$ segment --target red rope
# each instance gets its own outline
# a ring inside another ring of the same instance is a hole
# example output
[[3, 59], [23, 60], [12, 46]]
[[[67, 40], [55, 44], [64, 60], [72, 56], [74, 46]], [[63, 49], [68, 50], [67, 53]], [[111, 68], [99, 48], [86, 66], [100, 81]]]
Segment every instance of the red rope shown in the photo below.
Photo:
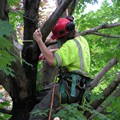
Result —
[[48, 120], [51, 120], [52, 110], [54, 100], [54, 96], [56, 84], [54, 83], [52, 90], [52, 95], [50, 107], [49, 116]]

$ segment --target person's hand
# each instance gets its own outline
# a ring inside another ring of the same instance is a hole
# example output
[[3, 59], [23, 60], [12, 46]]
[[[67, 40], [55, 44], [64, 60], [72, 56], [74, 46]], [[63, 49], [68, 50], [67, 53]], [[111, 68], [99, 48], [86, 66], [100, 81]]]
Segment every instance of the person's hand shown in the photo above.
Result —
[[40, 30], [41, 29], [36, 29], [34, 33], [33, 32], [33, 37], [36, 41], [37, 42], [41, 40], [42, 40], [42, 34]]

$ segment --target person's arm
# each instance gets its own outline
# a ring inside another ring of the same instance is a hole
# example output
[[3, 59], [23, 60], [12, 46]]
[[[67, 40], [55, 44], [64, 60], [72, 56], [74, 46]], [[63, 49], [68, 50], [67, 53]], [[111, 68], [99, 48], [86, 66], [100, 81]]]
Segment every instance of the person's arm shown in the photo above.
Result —
[[34, 38], [38, 44], [39, 47], [45, 58], [49, 65], [53, 66], [54, 64], [54, 56], [52, 52], [48, 50], [48, 49], [42, 40], [42, 35], [40, 30], [38, 29], [36, 30], [35, 31], [33, 35]]

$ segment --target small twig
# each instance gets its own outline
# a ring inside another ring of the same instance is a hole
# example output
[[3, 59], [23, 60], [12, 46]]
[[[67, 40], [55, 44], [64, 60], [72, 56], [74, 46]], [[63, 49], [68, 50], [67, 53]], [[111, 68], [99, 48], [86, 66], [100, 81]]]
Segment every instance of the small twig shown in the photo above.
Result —
[[86, 30], [82, 32], [78, 32], [77, 35], [81, 35], [85, 36], [83, 35], [93, 34], [107, 37], [114, 38], [120, 38], [120, 36], [118, 35], [111, 35], [99, 33], [98, 30], [105, 29], [112, 28], [120, 26], [120, 22], [115, 22], [117, 23], [109, 24], [101, 24], [101, 25], [88, 30]]
[[115, 35], [105, 34], [98, 32], [92, 32], [89, 34], [94, 34], [95, 35], [107, 37], [112, 38], [120, 38], [120, 36], [119, 35]]

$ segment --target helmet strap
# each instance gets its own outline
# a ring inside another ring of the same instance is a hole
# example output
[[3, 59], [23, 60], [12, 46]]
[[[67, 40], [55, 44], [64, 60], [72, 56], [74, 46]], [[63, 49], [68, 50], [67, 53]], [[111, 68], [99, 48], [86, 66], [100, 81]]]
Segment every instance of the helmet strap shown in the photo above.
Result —
[[59, 39], [57, 43], [58, 44], [58, 48], [60, 48], [62, 45], [61, 41]]
[[63, 37], [58, 39], [57, 44], [58, 44], [58, 48], [59, 48], [67, 41], [66, 36]]

